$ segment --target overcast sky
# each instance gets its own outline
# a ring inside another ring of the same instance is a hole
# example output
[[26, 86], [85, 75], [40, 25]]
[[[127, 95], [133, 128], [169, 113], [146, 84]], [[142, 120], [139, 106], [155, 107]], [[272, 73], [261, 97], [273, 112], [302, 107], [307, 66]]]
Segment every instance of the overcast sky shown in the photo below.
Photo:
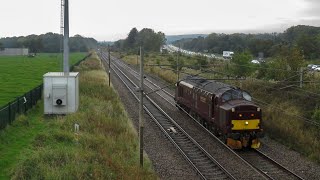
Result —
[[[164, 32], [166, 35], [179, 34], [222, 32], [228, 33], [239, 32], [281, 32], [293, 25], [303, 24], [307, 25], [320, 26], [320, 0], [160, 0], [70, 0], [70, 35], [79, 34], [88, 37], [93, 37], [100, 41], [105, 40], [117, 40], [120, 38], [125, 38], [130, 30], [135, 26], [140, 30], [145, 27]], [[34, 34], [40, 34], [48, 32], [60, 33], [60, 6], [61, 0], [2, 0], [0, 8], [1, 25], [0, 28], [0, 37], [7, 37]]]

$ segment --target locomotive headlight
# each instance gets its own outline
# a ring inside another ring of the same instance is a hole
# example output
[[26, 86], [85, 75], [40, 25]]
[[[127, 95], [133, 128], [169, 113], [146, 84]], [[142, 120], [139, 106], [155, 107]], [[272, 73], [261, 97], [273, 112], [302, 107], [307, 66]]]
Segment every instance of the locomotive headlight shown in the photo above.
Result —
[[261, 109], [259, 108], [257, 108], [257, 110], [259, 113]]
[[235, 108], [230, 109], [233, 111], [231, 112], [235, 112]]

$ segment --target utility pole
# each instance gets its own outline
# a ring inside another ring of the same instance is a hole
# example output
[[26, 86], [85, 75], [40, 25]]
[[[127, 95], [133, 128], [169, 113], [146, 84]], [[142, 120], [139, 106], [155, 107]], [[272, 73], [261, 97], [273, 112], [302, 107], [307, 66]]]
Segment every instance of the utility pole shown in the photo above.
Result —
[[179, 48], [177, 56], [177, 65], [176, 63], [177, 69], [177, 82], [179, 82], [179, 58], [181, 45], [179, 43]]
[[108, 63], [109, 67], [108, 69], [109, 71], [108, 70], [109, 75], [109, 86], [110, 88], [111, 80], [111, 62], [110, 49], [110, 45], [108, 45], [108, 55], [109, 65]]
[[300, 88], [302, 88], [303, 84], [303, 67], [300, 67]]
[[140, 89], [139, 87], [140, 95], [139, 113], [139, 133], [140, 141], [139, 139], [140, 155], [140, 166], [143, 167], [143, 133], [144, 127], [143, 110], [143, 81], [144, 77], [143, 68], [143, 49], [140, 47], [140, 81]]
[[140, 50], [139, 48], [137, 55], [136, 62], [136, 66], [138, 66], [138, 62]]
[[69, 5], [68, 0], [65, 0], [64, 3], [64, 56], [63, 60], [64, 59], [63, 63], [64, 75], [67, 76], [69, 75]]

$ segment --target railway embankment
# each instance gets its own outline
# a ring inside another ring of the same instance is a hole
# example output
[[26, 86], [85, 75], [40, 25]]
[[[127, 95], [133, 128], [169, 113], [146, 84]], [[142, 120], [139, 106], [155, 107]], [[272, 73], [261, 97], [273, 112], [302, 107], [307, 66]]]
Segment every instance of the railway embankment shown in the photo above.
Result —
[[[0, 167], [0, 177], [6, 179], [156, 179], [157, 177], [153, 170], [149, 160], [145, 158], [144, 168], [140, 168], [139, 164], [138, 141], [137, 134], [122, 105], [117, 94], [112, 87], [108, 87], [108, 77], [97, 55], [93, 53], [94, 54], [74, 69], [80, 72], [80, 106], [77, 113], [64, 116], [48, 117], [43, 116], [43, 101], [39, 102], [34, 109], [27, 114], [20, 117], [13, 124], [0, 133], [0, 152], [1, 156]], [[75, 130], [75, 125], [79, 125], [79, 131]]]

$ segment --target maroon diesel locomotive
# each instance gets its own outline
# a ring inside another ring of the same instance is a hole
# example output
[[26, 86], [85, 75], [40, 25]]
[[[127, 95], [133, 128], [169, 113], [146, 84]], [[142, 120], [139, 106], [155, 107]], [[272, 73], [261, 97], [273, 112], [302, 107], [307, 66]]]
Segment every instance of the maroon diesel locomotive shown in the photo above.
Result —
[[263, 137], [263, 130], [261, 126], [262, 118], [261, 109], [251, 101], [251, 96], [247, 92], [233, 86], [211, 80], [207, 80], [197, 77], [188, 77], [187, 79], [180, 81], [176, 84], [176, 90], [175, 99], [177, 107], [185, 109], [188, 112], [206, 127], [224, 140], [228, 146], [234, 149], [240, 149], [244, 147], [259, 148], [260, 144], [259, 138]]

